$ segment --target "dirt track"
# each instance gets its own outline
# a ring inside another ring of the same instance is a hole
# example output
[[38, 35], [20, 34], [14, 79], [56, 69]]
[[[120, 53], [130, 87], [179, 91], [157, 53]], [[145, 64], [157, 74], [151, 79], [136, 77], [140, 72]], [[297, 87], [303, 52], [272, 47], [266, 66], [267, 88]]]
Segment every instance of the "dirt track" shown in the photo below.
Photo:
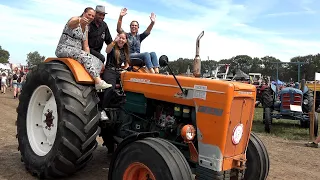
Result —
[[[265, 144], [269, 153], [271, 162], [270, 167], [269, 180], [283, 180], [320, 179], [320, 173], [319, 169], [320, 165], [320, 149], [308, 148], [303, 145], [306, 142], [300, 141], [289, 141], [279, 138], [262, 135], [258, 134]], [[6, 95], [0, 93], [0, 180], [18, 179], [29, 180], [36, 179], [26, 172], [22, 162], [20, 160], [20, 153], [17, 149], [16, 128], [15, 124], [16, 116], [16, 108], [18, 104], [18, 100], [13, 99], [13, 97], [9, 91]], [[108, 159], [106, 153], [107, 149], [101, 146], [101, 139], [99, 138], [100, 145], [95, 152], [93, 161], [84, 169], [69, 179], [93, 179], [98, 180], [103, 179], [107, 179], [108, 167]]]

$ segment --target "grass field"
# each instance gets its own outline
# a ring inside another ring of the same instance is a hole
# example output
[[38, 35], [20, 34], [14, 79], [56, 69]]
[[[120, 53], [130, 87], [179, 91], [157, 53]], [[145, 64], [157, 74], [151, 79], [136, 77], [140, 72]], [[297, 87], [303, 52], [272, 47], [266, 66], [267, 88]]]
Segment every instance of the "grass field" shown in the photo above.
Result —
[[[273, 118], [273, 123], [271, 127], [271, 133], [268, 135], [275, 136], [276, 136], [291, 140], [308, 140], [309, 138], [309, 128], [302, 128], [300, 127], [300, 123], [297, 119], [296, 121], [292, 120], [278, 119], [280, 120], [274, 119]], [[262, 121], [263, 119], [263, 108], [259, 107], [255, 109], [255, 114], [253, 124], [252, 131], [255, 132], [266, 134], [264, 130], [264, 125]]]

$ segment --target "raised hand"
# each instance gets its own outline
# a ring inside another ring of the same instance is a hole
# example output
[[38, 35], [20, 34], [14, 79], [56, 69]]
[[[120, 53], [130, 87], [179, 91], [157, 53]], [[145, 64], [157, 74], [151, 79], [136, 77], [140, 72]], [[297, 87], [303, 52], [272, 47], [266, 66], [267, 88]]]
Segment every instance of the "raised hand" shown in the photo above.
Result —
[[154, 22], [155, 22], [156, 18], [156, 16], [152, 11], [150, 18], [151, 21]]
[[118, 42], [120, 38], [118, 34], [115, 38], [114, 42]]
[[123, 8], [122, 10], [121, 8], [120, 16], [122, 17], [126, 15], [127, 13], [127, 8]]
[[84, 25], [88, 25], [90, 23], [88, 19], [84, 17], [81, 17], [80, 20], [80, 24]]

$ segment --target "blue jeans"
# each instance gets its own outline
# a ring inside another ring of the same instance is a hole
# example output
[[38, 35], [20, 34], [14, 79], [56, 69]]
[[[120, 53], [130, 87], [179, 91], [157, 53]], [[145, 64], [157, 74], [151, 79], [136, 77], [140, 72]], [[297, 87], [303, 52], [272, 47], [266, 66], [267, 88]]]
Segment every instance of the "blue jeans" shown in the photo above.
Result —
[[145, 52], [143, 53], [132, 53], [130, 54], [130, 58], [138, 58], [143, 60], [145, 64], [148, 69], [153, 68], [159, 68], [159, 62], [158, 60], [155, 52], [147, 53], [149, 52]]

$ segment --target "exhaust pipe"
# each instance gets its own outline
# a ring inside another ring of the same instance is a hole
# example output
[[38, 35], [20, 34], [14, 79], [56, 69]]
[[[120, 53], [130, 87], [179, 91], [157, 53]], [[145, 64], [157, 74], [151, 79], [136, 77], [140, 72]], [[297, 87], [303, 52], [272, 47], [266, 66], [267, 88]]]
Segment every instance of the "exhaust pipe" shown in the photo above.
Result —
[[200, 39], [203, 37], [204, 33], [204, 31], [202, 31], [197, 38], [196, 43], [196, 53], [193, 64], [193, 75], [196, 77], [201, 77], [201, 60], [199, 54]]

